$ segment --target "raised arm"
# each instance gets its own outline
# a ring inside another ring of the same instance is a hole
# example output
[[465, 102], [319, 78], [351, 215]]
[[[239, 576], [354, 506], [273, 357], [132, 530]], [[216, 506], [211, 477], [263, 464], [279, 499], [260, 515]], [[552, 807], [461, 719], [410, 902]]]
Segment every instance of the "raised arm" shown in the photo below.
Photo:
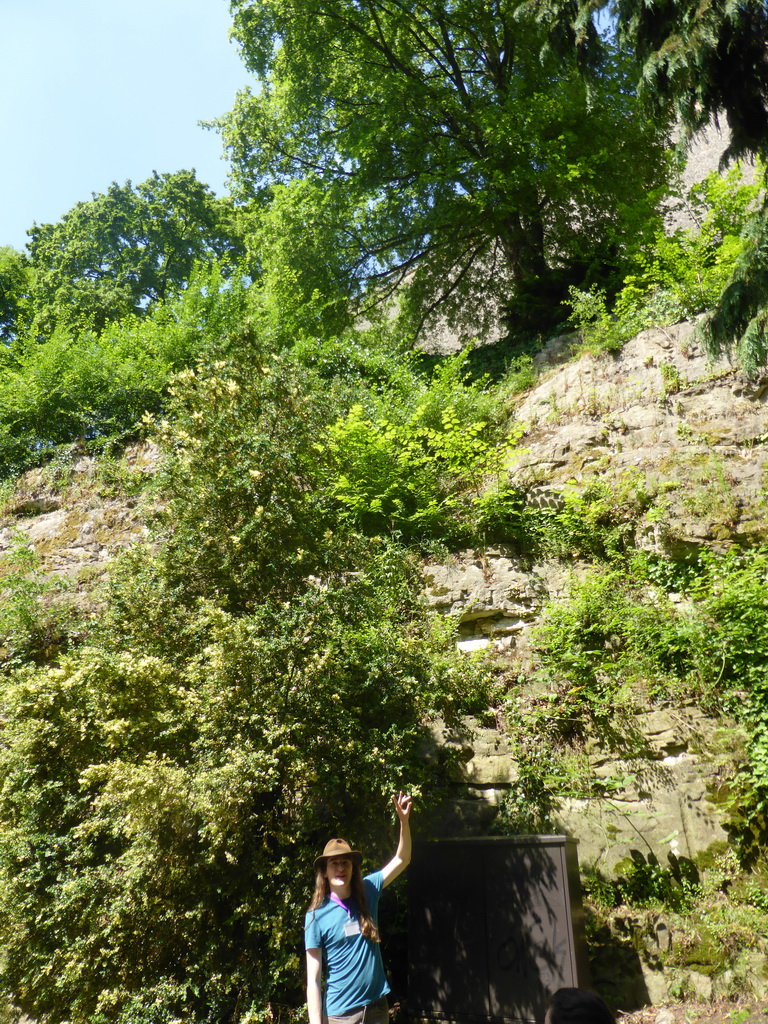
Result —
[[401, 874], [411, 861], [411, 848], [410, 815], [412, 807], [412, 797], [400, 792], [393, 800], [400, 827], [398, 846], [394, 857], [382, 868], [383, 886], [386, 886]]
[[322, 1024], [323, 1020], [322, 1007], [322, 950], [313, 948], [306, 951], [307, 991], [307, 1001], [309, 1024]]

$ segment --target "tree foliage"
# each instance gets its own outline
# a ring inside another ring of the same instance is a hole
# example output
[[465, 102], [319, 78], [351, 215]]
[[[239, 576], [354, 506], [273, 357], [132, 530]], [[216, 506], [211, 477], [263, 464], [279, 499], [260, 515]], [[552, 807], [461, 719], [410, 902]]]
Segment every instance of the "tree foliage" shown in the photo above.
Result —
[[141, 317], [132, 314], [119, 323], [106, 325], [101, 331], [60, 326], [46, 339], [30, 343], [29, 338], [17, 339], [2, 351], [0, 363], [0, 479], [15, 475], [52, 454], [58, 447], [75, 444], [97, 448], [136, 433], [145, 414], [158, 415], [165, 405], [170, 375], [193, 363], [207, 346], [216, 342], [222, 333], [233, 331], [244, 314], [244, 293], [239, 281], [224, 282], [217, 266], [208, 271], [196, 273], [182, 295]]
[[761, 0], [749, 0], [736, 4], [721, 0], [703, 4], [690, 0], [671, 0], [654, 6], [636, 0], [617, 0], [615, 10], [620, 41], [635, 54], [641, 70], [641, 93], [657, 111], [672, 104], [679, 120], [691, 135], [707, 126], [713, 117], [726, 116], [731, 138], [724, 158], [728, 160], [758, 155], [768, 157], [768, 13]]
[[[164, 654], [146, 655], [136, 638], [120, 652], [88, 647], [50, 671], [22, 673], [5, 693], [6, 741], [2, 754], [0, 901], [4, 952], [2, 982], [26, 1011], [46, 1021], [119, 1019], [134, 1000], [171, 1017], [224, 1020], [253, 1003], [298, 1002], [301, 909], [307, 897], [313, 851], [322, 836], [341, 827], [353, 831], [374, 859], [386, 853], [386, 793], [403, 785], [426, 784], [432, 769], [422, 758], [427, 735], [422, 722], [438, 695], [450, 696], [451, 678], [430, 666], [432, 642], [423, 626], [406, 631], [377, 596], [374, 577], [308, 592], [287, 610], [271, 605], [239, 618], [207, 605], [186, 619], [184, 634], [155, 641]], [[179, 659], [178, 643], [188, 647], [193, 638], [201, 645], [194, 655]], [[125, 644], [131, 623], [117, 622]]]
[[[761, 0], [749, 0], [736, 4], [721, 0], [703, 5], [689, 0], [650, 6], [636, 0], [618, 0], [616, 7], [620, 39], [634, 51], [641, 65], [642, 93], [657, 111], [671, 104], [689, 137], [724, 114], [731, 135], [722, 160], [768, 155], [768, 12]], [[746, 228], [746, 247], [712, 314], [706, 320], [700, 333], [710, 353], [719, 354], [735, 349], [747, 369], [754, 370], [768, 359], [768, 280], [764, 272], [765, 252], [768, 242], [768, 210], [764, 203]]]
[[[761, 274], [760, 263], [755, 266], [752, 250], [753, 215], [761, 190], [759, 183], [745, 183], [741, 165], [737, 164], [725, 175], [713, 172], [689, 190], [682, 207], [694, 221], [694, 226], [658, 231], [652, 242], [645, 245], [634, 255], [630, 269], [610, 309], [603, 293], [572, 289], [571, 300], [574, 311], [570, 321], [581, 332], [585, 348], [596, 351], [617, 350], [630, 338], [648, 327], [674, 323], [706, 314], [699, 329], [712, 335], [716, 329], [724, 330], [722, 314], [709, 312], [719, 303], [726, 304], [738, 270], [753, 265], [753, 273]], [[724, 335], [709, 343], [713, 351], [725, 350], [731, 341]], [[752, 353], [754, 366], [759, 360], [756, 352]]]
[[105, 193], [76, 204], [58, 223], [33, 226], [27, 248], [32, 272], [27, 320], [32, 334], [46, 336], [57, 325], [87, 327], [97, 330], [128, 315], [141, 315], [186, 287], [195, 264], [219, 261], [221, 268], [231, 268], [242, 253], [233, 208], [228, 200], [217, 199], [206, 185], [198, 181], [193, 170], [157, 174], [137, 186], [113, 183]]
[[28, 261], [25, 255], [9, 246], [0, 247], [0, 342], [8, 342], [13, 336], [16, 323], [28, 293], [29, 279]]
[[440, 787], [450, 755], [434, 751], [427, 724], [436, 715], [460, 725], [460, 714], [488, 705], [487, 670], [455, 655], [452, 630], [429, 617], [416, 600], [419, 563], [387, 538], [364, 539], [337, 521], [325, 463], [313, 446], [335, 413], [324, 384], [306, 368], [299, 385], [291, 356], [273, 356], [256, 346], [234, 361], [211, 360], [177, 379], [172, 416], [159, 433], [166, 459], [159, 545], [132, 553], [112, 574], [106, 616], [87, 643], [48, 666], [23, 665], [6, 683], [1, 696], [5, 740], [0, 755], [0, 983], [17, 1006], [39, 1021], [169, 1024], [171, 1020], [255, 1020], [300, 1002], [301, 912], [307, 900], [316, 847], [337, 830], [352, 832], [374, 864], [392, 850], [387, 808], [393, 789]]
[[735, 351], [747, 371], [758, 372], [768, 360], [768, 274], [765, 269], [768, 255], [768, 206], [764, 201], [761, 207], [753, 214], [744, 230], [743, 239], [744, 245], [737, 257], [732, 275], [725, 286], [714, 309], [703, 318], [699, 331], [707, 351], [714, 355]]
[[[696, 133], [724, 115], [730, 130], [730, 139], [724, 158], [728, 161], [765, 154], [768, 141], [768, 60], [765, 44], [768, 33], [768, 13], [760, 0], [732, 3], [727, 0], [714, 0], [703, 4], [693, 0], [667, 0], [653, 4], [635, 0], [528, 0], [524, 7], [547, 31], [546, 47], [574, 53], [582, 69], [592, 74], [598, 65], [607, 36], [615, 35], [620, 45], [633, 57], [638, 90], [645, 104], [656, 116], [667, 116], [671, 108], [690, 141]], [[599, 12], [610, 15], [601, 37], [594, 29], [594, 16]]]
[[[653, 116], [675, 116], [682, 129], [684, 145], [714, 121], [726, 120], [730, 137], [721, 162], [768, 156], [768, 12], [761, 0], [699, 2], [695, 0], [668, 0], [653, 4], [638, 0], [618, 0], [612, 5], [595, 0], [532, 0], [527, 4], [560, 49], [576, 44], [577, 52], [593, 55], [600, 49], [596, 38], [584, 31], [597, 9], [608, 8], [615, 17], [614, 27], [619, 42], [634, 59], [638, 93]], [[768, 211], [765, 198], [745, 228], [745, 247], [711, 314], [702, 322], [700, 336], [712, 357], [734, 352], [748, 370], [754, 371], [768, 360], [768, 282], [764, 274], [765, 253], [768, 248]]]
[[[637, 114], [619, 53], [605, 59], [591, 98], [577, 72], [550, 55], [541, 57], [544, 32], [514, 4], [371, 2], [284, 0], [234, 0], [235, 29], [249, 67], [261, 77], [259, 94], [244, 93], [222, 125], [241, 195], [254, 197], [271, 188], [280, 205], [267, 216], [280, 216], [284, 253], [294, 250], [298, 276], [307, 253], [328, 250], [319, 270], [302, 288], [380, 299], [409, 280], [410, 304], [417, 325], [441, 305], [459, 318], [486, 318], [515, 295], [521, 297], [520, 312], [545, 317], [565, 294], [561, 277], [579, 281], [608, 279], [653, 209], [655, 190], [665, 179], [657, 129]], [[310, 199], [305, 219], [299, 214]]]

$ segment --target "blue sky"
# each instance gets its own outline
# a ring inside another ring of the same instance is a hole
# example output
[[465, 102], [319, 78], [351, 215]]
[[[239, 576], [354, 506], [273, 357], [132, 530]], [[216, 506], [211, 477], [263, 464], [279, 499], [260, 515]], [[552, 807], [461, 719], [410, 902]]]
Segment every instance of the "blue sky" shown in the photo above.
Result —
[[141, 183], [156, 169], [160, 173], [195, 167], [198, 177], [223, 195], [227, 168], [218, 134], [196, 124], [228, 111], [238, 90], [251, 79], [228, 37], [230, 21], [227, 0], [0, 0], [0, 127], [3, 143], [0, 165], [0, 244], [23, 248], [31, 224], [56, 221], [78, 201], [105, 190], [112, 181]]

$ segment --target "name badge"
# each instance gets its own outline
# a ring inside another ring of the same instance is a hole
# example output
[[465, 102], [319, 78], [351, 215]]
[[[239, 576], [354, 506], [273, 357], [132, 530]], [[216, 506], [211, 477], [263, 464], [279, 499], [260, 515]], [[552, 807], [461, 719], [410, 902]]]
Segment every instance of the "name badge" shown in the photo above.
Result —
[[344, 926], [344, 933], [345, 937], [352, 937], [361, 934], [361, 930], [359, 922], [353, 919], [349, 919]]

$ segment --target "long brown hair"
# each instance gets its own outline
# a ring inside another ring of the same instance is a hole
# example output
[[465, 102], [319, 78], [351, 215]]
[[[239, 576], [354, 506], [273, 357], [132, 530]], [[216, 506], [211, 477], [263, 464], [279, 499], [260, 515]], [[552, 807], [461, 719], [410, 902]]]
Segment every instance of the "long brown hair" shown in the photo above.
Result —
[[[355, 859], [349, 858], [352, 862], [351, 894], [355, 901], [358, 909], [362, 935], [373, 942], [380, 942], [378, 930], [371, 916], [367, 903], [361, 868]], [[317, 869], [316, 874], [315, 889], [308, 909], [309, 913], [319, 908], [330, 898], [330, 886], [325, 873], [326, 865], [325, 860]]]

